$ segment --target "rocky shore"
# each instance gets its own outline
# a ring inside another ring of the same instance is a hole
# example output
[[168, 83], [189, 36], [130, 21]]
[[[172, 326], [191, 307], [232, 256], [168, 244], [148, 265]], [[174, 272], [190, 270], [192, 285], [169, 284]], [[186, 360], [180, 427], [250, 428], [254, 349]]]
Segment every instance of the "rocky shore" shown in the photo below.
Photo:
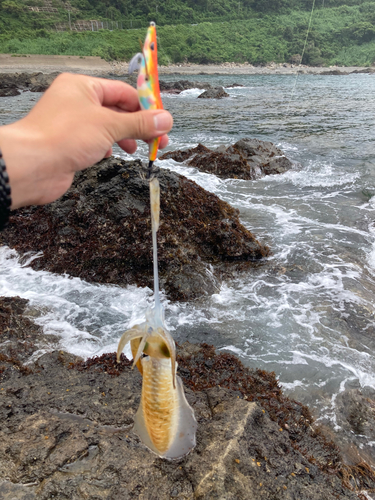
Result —
[[[148, 181], [141, 176], [143, 166], [140, 161], [126, 162], [117, 158], [110, 158], [83, 172], [77, 174], [72, 187], [61, 199], [47, 206], [26, 208], [12, 212], [9, 227], [0, 234], [0, 241], [23, 254], [27, 252], [44, 252], [30, 263], [31, 267], [76, 276], [91, 282], [116, 284], [123, 286], [130, 284], [153, 287], [152, 252]], [[158, 235], [158, 257], [161, 287], [171, 300], [191, 300], [206, 294], [217, 293], [223, 278], [230, 278], [233, 274], [259, 265], [270, 252], [269, 248], [258, 241], [255, 236], [240, 223], [238, 211], [185, 177], [167, 170], [162, 170], [158, 175], [161, 188], [161, 223]]]
[[[239, 500], [280, 499], [329, 500], [366, 498], [361, 491], [375, 486], [372, 470], [364, 463], [351, 467], [343, 463], [338, 449], [314, 424], [308, 408], [284, 396], [273, 373], [246, 369], [234, 355], [222, 353], [218, 354], [207, 344], [197, 345], [186, 343], [178, 347], [179, 374], [185, 385], [187, 398], [198, 419], [197, 447], [186, 457], [172, 462], [160, 459], [146, 448], [132, 430], [133, 419], [140, 401], [141, 377], [137, 370], [131, 370], [131, 362], [123, 356], [120, 364], [116, 363], [114, 353], [105, 354], [98, 358], [83, 360], [57, 349], [41, 356], [33, 363], [24, 364], [25, 357], [51, 341], [31, 319], [27, 301], [16, 298], [0, 298], [1, 347], [0, 356], [0, 409], [2, 425], [0, 431], [0, 493], [3, 500], [96, 499], [140, 498], [145, 499], [234, 499]], [[4, 353], [4, 345], [9, 338], [13, 348]]]
[[[4, 71], [0, 63], [0, 97], [6, 97], [19, 95], [21, 91], [44, 92], [52, 82], [61, 72], [66, 71], [76, 73], [91, 74], [86, 69], [82, 71], [61, 67], [53, 68], [52, 72], [31, 71], [28, 66], [25, 70], [21, 67], [13, 70]], [[196, 88], [206, 91], [198, 97], [201, 98], [221, 98], [229, 96], [222, 87], [217, 87], [213, 86], [207, 82], [197, 82], [178, 79], [173, 82], [166, 82], [161, 79], [160, 84], [161, 93], [166, 92], [175, 94], [179, 94], [184, 90]], [[191, 72], [177, 71], [175, 67], [170, 68], [160, 67], [159, 72], [160, 75], [174, 74], [178, 75], [189, 74], [193, 74], [197, 75], [202, 74], [235, 74], [239, 75], [248, 74], [291, 74], [289, 70], [294, 69], [293, 65], [285, 66], [288, 71], [274, 70], [267, 67], [263, 68], [253, 67], [254, 71], [240, 71], [244, 67], [246, 70], [247, 65], [234, 65], [239, 71], [222, 71], [219, 69], [228, 67], [224, 65], [216, 68], [214, 72], [208, 69], [206, 72], [199, 71], [194, 68]], [[329, 75], [370, 74], [375, 74], [375, 68], [345, 68], [333, 69], [304, 67], [293, 72], [304, 74]], [[100, 76], [106, 78], [120, 78], [124, 81], [135, 87], [136, 85], [136, 74], [129, 75], [127, 69], [127, 63], [113, 63], [112, 69], [105, 71], [98, 72], [97, 70], [90, 72], [94, 76]], [[238, 87], [243, 85], [233, 83], [230, 87]], [[195, 65], [187, 65], [185, 69], [191, 68]]]

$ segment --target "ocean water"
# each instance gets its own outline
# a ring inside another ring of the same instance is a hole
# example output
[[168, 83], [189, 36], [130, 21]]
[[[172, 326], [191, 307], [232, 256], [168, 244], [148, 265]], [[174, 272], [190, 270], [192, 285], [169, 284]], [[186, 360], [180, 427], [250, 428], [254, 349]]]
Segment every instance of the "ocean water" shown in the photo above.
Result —
[[[226, 86], [230, 98], [216, 101], [196, 98], [201, 91], [193, 89], [178, 95], [163, 94], [164, 105], [174, 116], [175, 123], [167, 150], [196, 146], [199, 142], [209, 147], [230, 144], [245, 136], [275, 142], [297, 166], [283, 175], [265, 177], [256, 181], [224, 180], [170, 160], [159, 161], [160, 166], [181, 173], [239, 209], [242, 223], [272, 249], [273, 254], [265, 266], [222, 285], [220, 293], [193, 303], [171, 303], [163, 296], [167, 322], [174, 337], [197, 338], [200, 332], [208, 331], [217, 348], [236, 353], [247, 366], [275, 371], [288, 395], [310, 406], [319, 421], [341, 432], [337, 402], [339, 394], [348, 389], [362, 389], [371, 395], [375, 388], [375, 194], [375, 77], [370, 75], [328, 76], [299, 75], [294, 96], [295, 75], [210, 76], [200, 75], [183, 79], [206, 81]], [[21, 263], [15, 251], [3, 247], [0, 251], [0, 295], [25, 297], [42, 312], [37, 320], [47, 332], [59, 335], [61, 347], [85, 357], [115, 350], [118, 339], [125, 329], [143, 318], [145, 310], [152, 301], [152, 291], [146, 288], [92, 285], [75, 278], [34, 271]], [[0, 99], [0, 123], [5, 124], [23, 116], [41, 95], [26, 92], [18, 97]], [[147, 158], [147, 147], [141, 143], [136, 154], [131, 157], [115, 147], [115, 154], [124, 158]], [[355, 436], [358, 447], [371, 447], [367, 436]], [[234, 81], [245, 87], [230, 88]], [[175, 80], [179, 77], [167, 76], [165, 80]]]

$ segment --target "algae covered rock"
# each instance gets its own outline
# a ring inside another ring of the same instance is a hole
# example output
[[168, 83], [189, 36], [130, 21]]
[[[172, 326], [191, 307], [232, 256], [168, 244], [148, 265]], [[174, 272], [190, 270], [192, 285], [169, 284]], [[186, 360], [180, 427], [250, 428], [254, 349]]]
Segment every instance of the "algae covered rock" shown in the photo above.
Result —
[[[9, 226], [1, 235], [2, 242], [21, 252], [43, 252], [42, 256], [32, 261], [30, 265], [34, 268], [69, 274], [93, 282], [123, 285], [132, 284], [153, 287], [151, 229], [148, 182], [141, 177], [142, 165], [140, 161], [127, 162], [114, 158], [104, 160], [92, 168], [77, 174], [72, 187], [61, 199], [46, 206], [25, 208], [12, 213]], [[161, 223], [158, 235], [159, 271], [161, 285], [171, 299], [186, 300], [217, 292], [223, 273], [233, 273], [239, 265], [248, 267], [261, 260], [269, 254], [269, 248], [261, 243], [239, 222], [239, 211], [184, 177], [163, 169], [158, 175], [161, 188]]]
[[172, 159], [178, 162], [184, 162], [205, 172], [212, 173], [223, 178], [236, 178], [247, 180], [253, 180], [266, 175], [282, 174], [293, 167], [294, 163], [286, 157], [284, 153], [272, 143], [267, 141], [263, 141], [256, 139], [244, 138], [229, 147], [221, 146], [213, 150], [211, 150], [200, 143], [196, 148], [191, 148], [187, 150], [180, 150], [164, 153], [160, 158], [161, 160], [168, 159]]

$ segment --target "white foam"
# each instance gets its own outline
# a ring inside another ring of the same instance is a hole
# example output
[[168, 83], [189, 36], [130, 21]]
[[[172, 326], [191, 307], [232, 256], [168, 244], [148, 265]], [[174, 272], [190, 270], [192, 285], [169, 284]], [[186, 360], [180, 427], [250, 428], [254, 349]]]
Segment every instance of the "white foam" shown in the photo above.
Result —
[[0, 296], [18, 296], [29, 300], [31, 306], [35, 307], [41, 311], [41, 315], [35, 321], [42, 326], [46, 334], [52, 334], [61, 337], [61, 347], [75, 354], [86, 357], [107, 351], [109, 347], [113, 348], [115, 342], [130, 325], [142, 320], [146, 309], [149, 305], [152, 294], [151, 289], [132, 286], [124, 287], [90, 284], [78, 278], [58, 275], [43, 271], [35, 271], [21, 264], [17, 252], [6, 247], [0, 247]]

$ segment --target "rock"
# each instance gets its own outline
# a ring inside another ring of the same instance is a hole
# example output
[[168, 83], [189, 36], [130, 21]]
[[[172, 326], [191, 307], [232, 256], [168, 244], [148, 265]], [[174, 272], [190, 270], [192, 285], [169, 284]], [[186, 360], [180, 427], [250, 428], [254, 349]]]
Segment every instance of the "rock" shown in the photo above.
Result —
[[375, 74], [375, 68], [367, 68], [359, 70], [355, 70], [350, 74]]
[[197, 147], [182, 151], [167, 152], [160, 157], [161, 160], [168, 159], [172, 159], [178, 162], [186, 161], [188, 165], [193, 166], [205, 172], [212, 173], [223, 178], [236, 178], [248, 180], [253, 180], [266, 175], [281, 174], [292, 168], [295, 165], [288, 159], [287, 159], [282, 151], [270, 142], [253, 139], [245, 138], [228, 147], [222, 145], [215, 150], [211, 150], [200, 144]]
[[16, 96], [22, 94], [16, 89], [18, 88], [2, 88], [4, 89], [0, 89], [0, 97], [5, 97]]
[[[43, 255], [30, 263], [30, 267], [77, 276], [90, 282], [113, 283], [122, 286], [133, 284], [153, 288], [152, 248], [148, 182], [141, 177], [142, 165], [140, 161], [127, 162], [116, 158], [110, 158], [83, 172], [77, 174], [72, 187], [61, 199], [47, 206], [27, 208], [12, 212], [9, 225], [0, 235], [1, 241], [20, 252], [43, 252]], [[239, 211], [184, 177], [163, 169], [158, 176], [161, 187], [161, 223], [158, 235], [158, 259], [161, 286], [171, 300], [190, 300], [206, 294], [216, 293], [223, 278], [239, 270], [248, 269], [269, 254], [269, 248], [261, 244], [239, 221]]]
[[[206, 82], [200, 82], [185, 80], [180, 80], [172, 82], [168, 82], [161, 80], [159, 80], [160, 91], [168, 93], [177, 94], [181, 93], [182, 91], [195, 88], [207, 90], [212, 88], [212, 85]], [[123, 76], [121, 79], [135, 88], [136, 88], [137, 84], [137, 75], [135, 72], [134, 74]]]
[[350, 74], [349, 72], [337, 70], [325, 70], [327, 71], [323, 71], [319, 73], [316, 74], [323, 75], [346, 75]]
[[361, 389], [355, 388], [347, 388], [338, 394], [335, 402], [336, 410], [337, 425], [339, 426], [340, 444], [345, 451], [345, 458], [353, 464], [361, 458], [367, 460], [374, 468], [375, 464], [372, 444], [375, 440], [375, 392], [373, 388], [368, 387]]
[[[33, 73], [6, 73], [0, 74], [0, 89], [5, 89], [12, 88], [20, 90], [30, 90], [34, 92], [43, 92], [49, 87], [52, 82], [59, 74], [58, 72], [47, 74], [39, 72]], [[17, 95], [16, 93], [11, 95]]]
[[0, 361], [0, 417], [3, 424], [0, 430], [0, 498], [16, 500], [83, 499], [161, 498], [261, 500], [294, 498], [312, 500], [357, 499], [356, 494], [343, 486], [342, 478], [343, 464], [337, 449], [311, 428], [312, 419], [307, 408], [284, 397], [273, 374], [259, 370], [249, 370], [232, 354], [216, 354], [212, 346], [187, 344], [178, 347], [179, 374], [184, 381], [186, 396], [198, 420], [197, 446], [188, 456], [176, 461], [162, 460], [147, 449], [132, 430], [134, 416], [139, 404], [142, 379], [138, 371], [131, 369], [131, 362], [123, 356], [117, 365], [115, 352], [84, 361], [63, 351], [55, 351], [43, 355], [25, 371], [15, 369], [13, 361]]
[[239, 87], [244, 87], [244, 85], [237, 83], [233, 83], [227, 86], [228, 87], [234, 88]]
[[225, 92], [225, 90], [221, 87], [218, 87], [207, 90], [198, 96], [198, 98], [215, 99], [220, 99], [225, 97], [229, 97], [229, 94]]
[[57, 344], [57, 339], [52, 335], [44, 336], [42, 328], [34, 323], [31, 317], [35, 315], [35, 311], [30, 308], [27, 300], [16, 297], [2, 298], [0, 302], [0, 341], [2, 345], [0, 356], [0, 361], [4, 361], [13, 359], [18, 367], [29, 359], [35, 351], [45, 349], [52, 350]]

